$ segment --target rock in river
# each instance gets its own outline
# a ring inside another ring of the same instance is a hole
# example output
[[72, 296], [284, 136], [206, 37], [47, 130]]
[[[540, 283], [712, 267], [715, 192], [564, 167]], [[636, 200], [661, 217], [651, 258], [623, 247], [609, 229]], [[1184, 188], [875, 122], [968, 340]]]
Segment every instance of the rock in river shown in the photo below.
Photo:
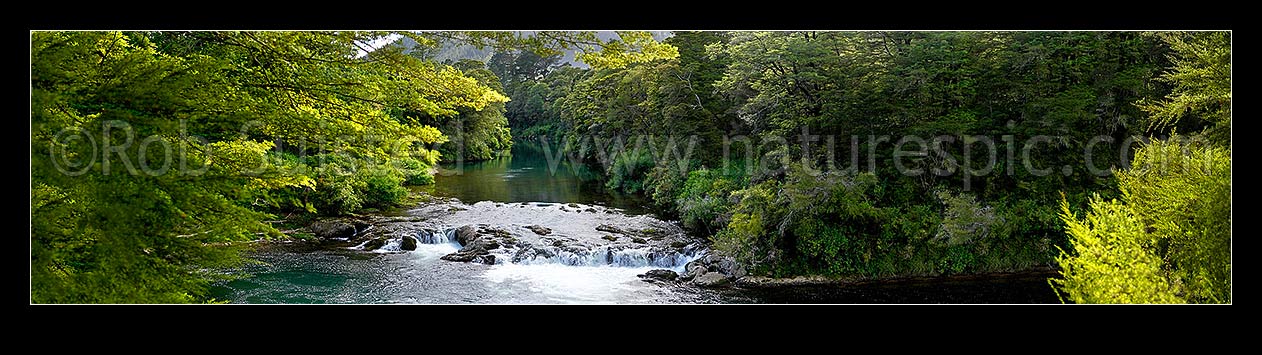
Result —
[[458, 228], [455, 233], [455, 238], [458, 243], [462, 245], [469, 245], [469, 242], [477, 238], [477, 228], [472, 225], [465, 225]]
[[524, 228], [530, 229], [530, 230], [539, 235], [546, 235], [551, 234], [552, 230], [548, 228], [536, 225], [530, 225], [528, 226], [524, 226]]
[[692, 283], [698, 286], [705, 287], [719, 287], [725, 285], [730, 282], [729, 277], [718, 272], [709, 272], [693, 279]]
[[596, 231], [600, 231], [612, 233], [622, 233], [624, 232], [620, 229], [611, 225], [603, 224], [596, 227]]
[[459, 252], [443, 255], [440, 259], [443, 260], [457, 262], [470, 262], [474, 260], [478, 255], [474, 253]]
[[680, 278], [685, 281], [691, 280], [703, 275], [709, 271], [707, 266], [702, 263], [697, 261], [689, 262], [685, 267], [685, 272]]
[[409, 236], [404, 236], [401, 241], [400, 249], [405, 250], [416, 250], [418, 241], [415, 237]]
[[636, 275], [639, 277], [645, 279], [645, 281], [657, 280], [668, 281], [673, 281], [678, 278], [678, 274], [672, 270], [660, 269], [655, 269], [649, 271], [644, 274]]
[[380, 237], [371, 240], [364, 245], [362, 250], [369, 251], [379, 249], [387, 244], [387, 237]]

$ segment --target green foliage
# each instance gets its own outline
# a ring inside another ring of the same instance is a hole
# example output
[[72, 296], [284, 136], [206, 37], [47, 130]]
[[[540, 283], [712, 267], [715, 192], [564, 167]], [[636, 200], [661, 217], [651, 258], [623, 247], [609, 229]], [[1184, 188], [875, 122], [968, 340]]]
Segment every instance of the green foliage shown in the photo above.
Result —
[[[804, 131], [843, 138], [873, 134], [893, 136], [983, 135], [995, 138], [1010, 134], [1017, 143], [1036, 136], [1056, 136], [1062, 140], [1029, 151], [1031, 166], [1086, 166], [1083, 143], [1105, 134], [1120, 141], [1143, 113], [1129, 103], [1154, 94], [1149, 80], [1161, 64], [1163, 50], [1155, 38], [1132, 33], [1063, 33], [741, 32], [706, 48], [710, 58], [728, 61], [724, 75], [713, 84], [751, 131], [772, 142], [778, 137], [794, 137]], [[1009, 167], [1002, 161], [984, 176], [963, 178], [958, 162], [980, 160], [976, 154], [963, 155], [962, 146], [971, 142], [958, 140], [943, 145], [947, 158], [911, 159], [910, 167], [947, 169], [954, 174], [907, 176], [898, 171], [891, 160], [893, 143], [879, 146], [858, 145], [862, 153], [877, 157], [874, 174], [881, 179], [863, 195], [826, 194], [817, 189], [798, 189], [780, 200], [783, 206], [812, 206], [811, 213], [772, 220], [786, 232], [774, 237], [798, 242], [781, 246], [786, 252], [772, 272], [882, 275], [892, 269], [914, 274], [1013, 270], [1051, 263], [1060, 223], [1043, 199], [1056, 191], [1068, 191], [1074, 204], [1085, 200], [1085, 192], [1109, 188], [1111, 180], [1084, 174], [1034, 174], [1021, 167]], [[824, 145], [771, 145], [775, 156], [818, 163], [845, 157], [849, 150], [829, 151]], [[772, 170], [756, 172], [755, 179], [797, 181], [796, 186], [809, 186], [790, 169], [786, 174]], [[1117, 155], [1098, 154], [1089, 158], [1096, 167], [1124, 165]], [[998, 141], [998, 148], [1020, 152], [1021, 147]]]
[[614, 157], [606, 172], [607, 179], [606, 186], [611, 189], [615, 189], [630, 193], [634, 193], [644, 191], [644, 181], [650, 171], [655, 166], [652, 154], [646, 150], [637, 150], [632, 148], [622, 151]]
[[362, 161], [334, 155], [321, 155], [310, 158], [309, 164], [314, 166], [313, 175], [316, 179], [316, 185], [312, 192], [299, 191], [306, 201], [312, 201], [314, 210], [327, 215], [342, 215], [352, 213], [365, 207], [380, 208], [393, 206], [403, 201], [407, 194], [407, 189], [401, 186], [405, 181], [405, 174], [409, 174], [415, 182], [432, 182], [432, 177], [427, 170], [428, 165], [421, 165], [419, 161], [411, 159], [397, 165], [404, 167], [411, 165], [425, 169], [420, 172], [387, 166], [362, 165]]
[[1197, 141], [1186, 143], [1179, 142], [1181, 136], [1174, 136], [1168, 141], [1153, 142], [1136, 152], [1134, 166], [1128, 171], [1118, 174], [1119, 188], [1129, 207], [1160, 238], [1159, 256], [1170, 263], [1176, 283], [1183, 288], [1183, 297], [1193, 302], [1231, 302], [1231, 154], [1229, 150]]
[[412, 158], [406, 158], [397, 160], [399, 171], [403, 176], [405, 185], [428, 185], [434, 183], [433, 175], [429, 169], [433, 166], [433, 162], [424, 162], [420, 160]]
[[644, 63], [656, 60], [676, 58], [678, 54], [677, 48], [669, 44], [657, 42], [648, 31], [617, 31], [619, 38], [615, 40], [610, 40], [600, 45], [602, 50], [598, 52], [588, 52], [580, 54], [578, 58], [595, 68], [616, 69], [624, 67], [631, 64]]
[[[507, 100], [503, 95], [458, 70], [404, 55], [395, 47], [359, 54], [362, 45], [388, 37], [390, 32], [32, 32], [31, 54], [32, 126], [32, 303], [175, 303], [207, 301], [207, 285], [228, 276], [217, 271], [240, 264], [243, 242], [283, 236], [265, 221], [284, 211], [347, 213], [363, 207], [379, 207], [397, 203], [407, 191], [398, 185], [406, 179], [422, 184], [439, 155], [426, 147], [447, 140], [441, 133], [406, 116], [391, 116], [388, 112], [412, 112], [418, 115], [447, 116], [483, 110]], [[390, 162], [396, 159], [411, 159], [406, 174]]]
[[1170, 55], [1174, 66], [1160, 77], [1162, 81], [1174, 85], [1173, 91], [1160, 100], [1145, 100], [1140, 102], [1140, 107], [1150, 114], [1150, 125], [1157, 128], [1174, 126], [1181, 123], [1184, 131], [1200, 131], [1204, 129], [1206, 135], [1220, 144], [1230, 145], [1231, 115], [1231, 32], [1208, 31], [1204, 32], [1168, 32], [1156, 34], [1175, 52]]
[[1106, 201], [1092, 198], [1090, 205], [1091, 210], [1084, 221], [1080, 221], [1069, 209], [1067, 202], [1062, 202], [1062, 218], [1071, 237], [1070, 244], [1073, 256], [1064, 252], [1057, 260], [1061, 267], [1062, 280], [1052, 280], [1076, 303], [1179, 303], [1183, 302], [1163, 271], [1162, 260], [1152, 251], [1155, 247], [1153, 239], [1144, 231], [1145, 226], [1125, 204], [1114, 201]]
[[777, 257], [774, 235], [769, 234], [769, 228], [774, 228], [774, 216], [779, 214], [775, 201], [775, 192], [779, 184], [774, 181], [767, 181], [732, 193], [732, 198], [740, 202], [731, 207], [732, 214], [727, 225], [713, 237], [713, 249], [731, 257], [741, 263], [755, 267]]
[[455, 115], [443, 114], [438, 115], [409, 109], [392, 111], [392, 116], [401, 121], [413, 120], [425, 125], [437, 127], [449, 139], [436, 147], [443, 161], [474, 161], [490, 159], [511, 148], [512, 142], [511, 134], [505, 114], [504, 102], [509, 99], [502, 95], [503, 88], [498, 77], [481, 62], [472, 60], [462, 60], [447, 68], [454, 68], [460, 73], [474, 80], [488, 90], [485, 94], [489, 103], [485, 106], [458, 109]]
[[936, 238], [949, 246], [955, 246], [963, 244], [968, 244], [987, 237], [991, 233], [992, 225], [996, 223], [996, 218], [991, 208], [980, 206], [974, 197], [964, 194], [954, 194], [948, 191], [940, 191], [936, 194], [943, 202], [946, 208], [943, 214], [943, 221]]
[[1231, 303], [1231, 158], [1228, 150], [1197, 141], [1184, 143], [1176, 136], [1168, 141], [1155, 141], [1137, 150], [1133, 168], [1117, 173], [1123, 201], [1105, 201], [1093, 199], [1085, 221], [1079, 221], [1063, 202], [1062, 216], [1071, 239], [1072, 252], [1063, 252], [1059, 258], [1063, 279], [1054, 280], [1075, 303], [1164, 303], [1168, 302]]
[[394, 171], [383, 169], [372, 169], [363, 174], [363, 189], [361, 193], [364, 197], [364, 205], [379, 208], [393, 206], [401, 202], [407, 196], [408, 190], [400, 185], [405, 181], [402, 176]]
[[[1010, 271], [1050, 265], [1066, 239], [1056, 207], [1045, 198], [1062, 191], [1072, 206], [1087, 206], [1090, 195], [1116, 196], [1117, 179], [1085, 173], [1081, 167], [1104, 169], [1128, 164], [1117, 145], [1098, 144], [1090, 157], [1083, 153], [1092, 138], [1107, 137], [1118, 143], [1141, 130], [1154, 106], [1139, 105], [1171, 92], [1207, 92], [1231, 94], [1218, 78], [1201, 84], [1184, 84], [1229, 68], [1222, 54], [1230, 52], [1222, 34], [1096, 32], [753, 32], [678, 32], [663, 42], [677, 48], [678, 57], [583, 70], [556, 66], [556, 58], [520, 52], [496, 54], [491, 65], [512, 98], [509, 121], [520, 135], [563, 137], [570, 145], [623, 139], [630, 151], [637, 137], [696, 137], [695, 154], [678, 166], [648, 157], [641, 151], [618, 155], [592, 148], [579, 154], [585, 162], [603, 165], [608, 188], [644, 192], [665, 208], [675, 211], [686, 228], [712, 236], [715, 249], [773, 275], [816, 274], [878, 276]], [[869, 135], [934, 137], [946, 134], [960, 139], [942, 143], [943, 155], [904, 159], [899, 164], [922, 169], [944, 169], [948, 174], [904, 175], [893, 162], [894, 144], [857, 143], [862, 156], [875, 156], [874, 170], [847, 170], [848, 137]], [[974, 135], [995, 139], [1000, 161], [987, 173], [974, 163], [986, 159]], [[804, 146], [793, 140], [805, 133], [839, 138], [831, 150], [823, 141]], [[1172, 59], [1178, 69], [1161, 81], [1153, 79]], [[741, 142], [725, 147], [725, 137], [750, 137], [749, 151]], [[841, 161], [840, 169], [812, 175], [824, 163]], [[740, 169], [720, 173], [702, 167], [735, 165]], [[1033, 137], [1056, 137], [1025, 150]], [[1006, 150], [1029, 161], [1002, 159]], [[1199, 112], [1219, 112], [1203, 104]], [[1196, 126], [1182, 123], [1162, 130]], [[1054, 174], [1033, 171], [1051, 167]], [[1069, 175], [1055, 169], [1072, 167]]]
[[469, 44], [477, 48], [492, 47], [500, 51], [528, 50], [544, 57], [560, 55], [564, 49], [576, 49], [580, 52], [578, 59], [598, 69], [606, 68], [617, 69], [627, 65], [677, 57], [678, 52], [673, 46], [657, 42], [649, 31], [616, 31], [617, 37], [602, 42], [594, 31], [524, 31], [518, 32], [496, 31], [473, 31], [471, 32], [442, 32], [421, 34], [417, 36], [429, 36], [447, 39]]
[[866, 172], [851, 176], [846, 174], [828, 173], [813, 176], [794, 166], [787, 176], [781, 197], [788, 209], [778, 224], [781, 236], [796, 241], [796, 249], [814, 269], [830, 274], [861, 273], [869, 271], [864, 266], [873, 256], [882, 243], [880, 229], [887, 216], [887, 209], [876, 206], [872, 194], [877, 181], [874, 175]]
[[705, 169], [690, 171], [688, 177], [683, 186], [676, 196], [675, 202], [681, 221], [687, 228], [704, 231], [709, 235], [720, 229], [722, 224], [720, 218], [726, 215], [730, 206], [728, 199], [732, 191], [738, 190], [739, 184], [722, 175], [720, 171]]

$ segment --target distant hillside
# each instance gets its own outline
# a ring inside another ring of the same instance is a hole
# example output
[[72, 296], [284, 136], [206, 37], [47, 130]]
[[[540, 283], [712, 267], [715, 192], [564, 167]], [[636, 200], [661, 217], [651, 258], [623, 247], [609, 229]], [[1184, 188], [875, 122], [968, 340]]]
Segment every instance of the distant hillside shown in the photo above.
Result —
[[[478, 49], [474, 46], [465, 44], [443, 43], [440, 48], [430, 49], [425, 57], [440, 62], [450, 61], [454, 62], [463, 59], [472, 59], [485, 62], [494, 54], [495, 50], [491, 48]], [[589, 66], [576, 60], [577, 49], [565, 50], [561, 63], [567, 63], [578, 68], [586, 68]], [[409, 38], [402, 38], [397, 44], [406, 48], [404, 53], [410, 53], [417, 46], [416, 42]], [[597, 36], [600, 40], [605, 41], [618, 38], [616, 33], [612, 31], [598, 31]], [[660, 41], [671, 36], [671, 31], [650, 31], [655, 39]], [[517, 31], [529, 35], [535, 31]]]
[[[472, 59], [482, 61], [488, 60], [494, 53], [494, 49], [490, 48], [478, 49], [473, 46], [464, 44], [444, 43], [438, 48], [426, 50], [427, 54], [424, 57], [440, 62], [450, 61], [455, 62], [464, 59]], [[397, 43], [405, 48], [404, 53], [410, 53], [417, 49], [418, 43], [410, 38], [404, 37]]]

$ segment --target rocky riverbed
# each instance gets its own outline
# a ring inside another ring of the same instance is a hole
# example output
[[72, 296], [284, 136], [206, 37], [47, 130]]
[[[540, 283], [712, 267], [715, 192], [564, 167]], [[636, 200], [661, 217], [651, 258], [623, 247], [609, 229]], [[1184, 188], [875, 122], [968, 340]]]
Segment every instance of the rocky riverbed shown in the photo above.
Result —
[[308, 227], [321, 247], [350, 249], [382, 253], [404, 253], [415, 250], [418, 244], [454, 243], [459, 249], [440, 258], [445, 261], [488, 264], [554, 264], [576, 266], [651, 267], [661, 268], [641, 275], [643, 280], [649, 282], [681, 283], [703, 287], [725, 287], [745, 275], [746, 271], [730, 260], [710, 254], [703, 241], [690, 237], [678, 225], [646, 215], [630, 216], [617, 209], [594, 205], [542, 203], [498, 203], [485, 201], [467, 205], [455, 199], [437, 199], [405, 212], [403, 216], [371, 216], [328, 219], [315, 222]]

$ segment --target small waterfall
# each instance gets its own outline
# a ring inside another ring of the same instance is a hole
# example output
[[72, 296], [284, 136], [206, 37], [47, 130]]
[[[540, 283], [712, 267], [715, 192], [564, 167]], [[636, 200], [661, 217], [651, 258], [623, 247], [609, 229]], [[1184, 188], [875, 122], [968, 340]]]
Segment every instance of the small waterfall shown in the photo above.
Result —
[[[419, 244], [437, 245], [446, 244], [453, 244], [456, 250], [461, 248], [455, 237], [455, 228], [449, 228], [441, 231], [430, 229], [423, 229], [416, 231], [414, 236], [417, 240]], [[371, 251], [378, 253], [388, 253], [403, 252], [402, 245], [402, 238], [397, 236], [386, 239], [385, 245]], [[375, 240], [371, 238], [347, 249], [364, 250], [368, 244]]]
[[[600, 246], [589, 249], [581, 246], [558, 247], [550, 245], [519, 245], [509, 249], [497, 249], [489, 251], [495, 256], [495, 264], [545, 265], [550, 264], [572, 266], [607, 266], [633, 268], [653, 267], [671, 269], [681, 273], [686, 264], [705, 255], [705, 250], [690, 245], [681, 251], [656, 247]], [[449, 244], [457, 250], [463, 247], [456, 240], [456, 228], [445, 228], [437, 229], [426, 228], [416, 230], [414, 236], [420, 245], [438, 245]], [[395, 237], [388, 240], [385, 245], [373, 252], [388, 253], [401, 252], [401, 238]], [[351, 248], [362, 250], [369, 241]]]
[[428, 229], [424, 229], [417, 231], [416, 237], [419, 243], [424, 244], [434, 244], [457, 243], [456, 238], [456, 228], [446, 228], [445, 230], [439, 231]]
[[678, 269], [703, 255], [690, 251], [679, 253], [668, 251], [655, 251], [650, 248], [630, 248], [614, 250], [608, 247], [600, 247], [589, 250], [569, 250], [558, 248], [530, 249], [524, 249], [507, 259], [518, 264], [559, 264], [573, 266], [603, 266], [607, 265], [621, 267], [653, 267]]
[[401, 239], [395, 238], [388, 240], [386, 244], [380, 248], [373, 251], [378, 252], [397, 252], [401, 251], [401, 243], [402, 243]]

